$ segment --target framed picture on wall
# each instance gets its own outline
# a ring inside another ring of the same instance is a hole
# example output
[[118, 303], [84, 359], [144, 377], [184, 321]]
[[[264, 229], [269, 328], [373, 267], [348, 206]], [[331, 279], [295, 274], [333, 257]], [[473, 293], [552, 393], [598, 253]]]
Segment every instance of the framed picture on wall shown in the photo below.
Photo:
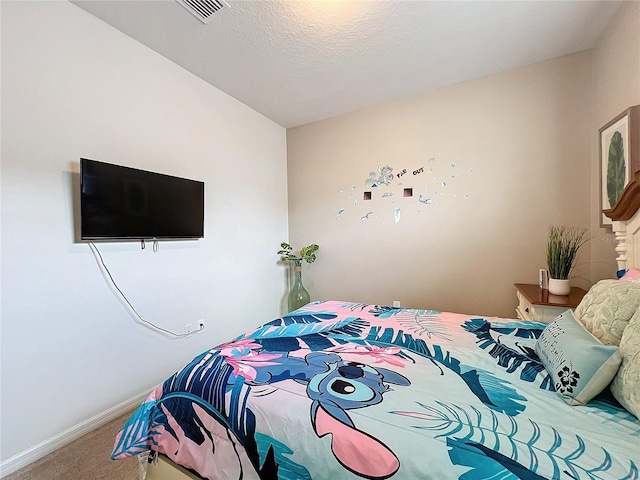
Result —
[[[633, 178], [636, 171], [640, 170], [640, 104], [629, 108], [617, 116], [601, 128], [599, 130], [600, 172], [600, 200], [601, 210], [606, 210], [614, 208], [626, 186]], [[611, 226], [612, 222], [607, 216], [601, 213], [601, 226]]]

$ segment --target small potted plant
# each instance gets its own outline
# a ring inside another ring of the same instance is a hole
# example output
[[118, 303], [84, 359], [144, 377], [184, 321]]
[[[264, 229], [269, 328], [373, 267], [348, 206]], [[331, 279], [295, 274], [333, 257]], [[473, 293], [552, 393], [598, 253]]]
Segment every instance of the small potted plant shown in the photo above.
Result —
[[285, 242], [281, 242], [281, 249], [277, 252], [281, 257], [281, 261], [292, 261], [294, 265], [295, 282], [289, 294], [288, 301], [288, 308], [290, 312], [299, 308], [309, 303], [310, 299], [309, 294], [302, 284], [302, 261], [309, 263], [313, 263], [317, 257], [316, 253], [320, 247], [316, 244], [312, 244], [301, 249], [297, 256], [293, 250], [293, 247]]
[[579, 227], [571, 227], [554, 225], [549, 227], [549, 233], [546, 252], [549, 275], [549, 292], [558, 295], [568, 295], [570, 291], [569, 277], [573, 269], [577, 253], [579, 249], [587, 240], [585, 236], [588, 229]]

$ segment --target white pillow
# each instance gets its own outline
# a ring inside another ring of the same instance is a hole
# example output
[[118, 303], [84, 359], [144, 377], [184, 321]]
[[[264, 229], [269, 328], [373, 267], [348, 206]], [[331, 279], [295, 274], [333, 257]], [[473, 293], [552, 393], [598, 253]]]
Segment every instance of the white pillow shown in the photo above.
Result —
[[575, 319], [571, 310], [567, 310], [546, 326], [536, 343], [535, 350], [553, 381], [557, 393], [568, 403], [572, 405], [584, 405], [601, 392], [609, 384], [616, 374], [621, 361], [620, 351], [617, 346], [603, 345], [579, 324]]
[[611, 392], [619, 403], [640, 420], [640, 309], [638, 309], [624, 331], [620, 344], [620, 352], [622, 356], [622, 362], [619, 370], [611, 386]]
[[629, 321], [640, 306], [640, 283], [609, 279], [600, 281], [591, 287], [575, 310], [574, 316], [588, 331], [603, 343], [609, 345], [619, 345], [623, 333]]

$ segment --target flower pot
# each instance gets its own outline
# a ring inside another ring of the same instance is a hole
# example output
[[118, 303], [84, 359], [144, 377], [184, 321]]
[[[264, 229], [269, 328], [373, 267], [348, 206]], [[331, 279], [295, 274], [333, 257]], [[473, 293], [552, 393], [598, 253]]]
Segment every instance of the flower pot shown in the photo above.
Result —
[[548, 290], [550, 294], [559, 295], [568, 295], [570, 292], [570, 284], [568, 279], [557, 279], [549, 278]]

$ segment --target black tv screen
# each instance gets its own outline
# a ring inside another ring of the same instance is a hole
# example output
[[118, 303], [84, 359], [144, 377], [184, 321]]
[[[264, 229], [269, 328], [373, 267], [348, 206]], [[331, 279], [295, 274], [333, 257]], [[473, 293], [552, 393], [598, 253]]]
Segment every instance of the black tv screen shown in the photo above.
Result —
[[204, 183], [196, 181], [82, 158], [80, 163], [81, 191], [81, 240], [134, 239], [202, 238], [204, 234]]

